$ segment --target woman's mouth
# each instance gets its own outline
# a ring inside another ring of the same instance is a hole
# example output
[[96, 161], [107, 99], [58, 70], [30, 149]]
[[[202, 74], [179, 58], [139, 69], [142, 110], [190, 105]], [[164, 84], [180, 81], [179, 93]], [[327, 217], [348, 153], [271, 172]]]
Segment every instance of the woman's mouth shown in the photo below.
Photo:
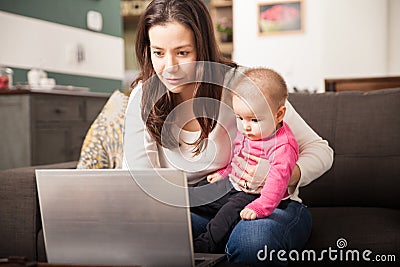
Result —
[[165, 78], [165, 79], [169, 84], [174, 85], [180, 84], [182, 80], [182, 78]]

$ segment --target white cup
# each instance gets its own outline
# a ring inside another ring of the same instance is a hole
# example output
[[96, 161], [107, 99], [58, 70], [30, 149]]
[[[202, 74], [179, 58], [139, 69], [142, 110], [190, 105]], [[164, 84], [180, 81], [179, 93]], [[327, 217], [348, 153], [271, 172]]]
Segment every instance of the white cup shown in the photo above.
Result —
[[56, 82], [54, 78], [41, 78], [39, 84], [41, 88], [45, 89], [49, 89], [49, 90], [54, 88], [56, 84]]
[[27, 77], [28, 75], [28, 82], [30, 86], [39, 86], [40, 84], [40, 80], [43, 78], [47, 78], [47, 74], [43, 70], [35, 68], [34, 68], [29, 71]]

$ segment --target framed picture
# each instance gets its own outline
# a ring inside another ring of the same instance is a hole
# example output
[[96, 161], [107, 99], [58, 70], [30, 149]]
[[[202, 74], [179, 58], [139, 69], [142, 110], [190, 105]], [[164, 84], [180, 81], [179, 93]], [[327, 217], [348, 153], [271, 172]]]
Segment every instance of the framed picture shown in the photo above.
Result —
[[258, 4], [258, 32], [260, 36], [268, 35], [283, 34], [296, 33], [300, 33], [304, 31], [304, 5], [303, 0], [283, 0], [279, 1], [276, 1]]

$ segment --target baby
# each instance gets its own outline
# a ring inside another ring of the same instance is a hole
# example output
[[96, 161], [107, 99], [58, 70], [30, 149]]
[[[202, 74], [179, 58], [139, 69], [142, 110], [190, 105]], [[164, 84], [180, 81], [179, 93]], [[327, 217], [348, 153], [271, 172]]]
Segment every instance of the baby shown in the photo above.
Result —
[[240, 80], [236, 86], [232, 101], [233, 109], [237, 117], [238, 132], [234, 142], [234, 155], [232, 162], [237, 164], [238, 158], [244, 160], [251, 165], [256, 165], [260, 157], [269, 161], [269, 167], [265, 179], [265, 183], [261, 190], [261, 194], [254, 194], [246, 193], [240, 189], [239, 184], [248, 191], [250, 191], [257, 188], [248, 188], [247, 182], [236, 177], [241, 177], [230, 164], [225, 168], [207, 176], [208, 182], [213, 183], [229, 177], [233, 189], [223, 197], [209, 204], [193, 209], [193, 212], [207, 213], [216, 216], [208, 223], [206, 231], [196, 238], [194, 244], [196, 252], [219, 252], [226, 243], [232, 229], [240, 219], [252, 220], [269, 216], [284, 198], [288, 198], [287, 188], [293, 169], [298, 158], [298, 145], [289, 127], [283, 120], [286, 111], [285, 102], [288, 96], [287, 86], [283, 78], [273, 70], [264, 68], [253, 68], [244, 72], [245, 78]]

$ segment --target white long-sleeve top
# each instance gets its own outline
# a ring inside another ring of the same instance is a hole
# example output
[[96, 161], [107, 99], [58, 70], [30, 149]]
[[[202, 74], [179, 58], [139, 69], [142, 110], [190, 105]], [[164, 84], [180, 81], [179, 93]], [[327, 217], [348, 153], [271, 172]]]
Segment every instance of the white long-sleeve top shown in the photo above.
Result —
[[[188, 145], [197, 139], [200, 133], [180, 130], [179, 137], [181, 145], [175, 149], [168, 149], [158, 146], [155, 141], [147, 131], [141, 115], [142, 86], [140, 82], [132, 91], [126, 111], [124, 145], [124, 168], [128, 169], [159, 168], [176, 168], [186, 173], [189, 185], [198, 182], [207, 175], [224, 167], [230, 162], [233, 152], [233, 142], [237, 133], [236, 118], [231, 107], [231, 97], [225, 89], [222, 95], [219, 116], [217, 125], [209, 135], [207, 147], [197, 156], [193, 156], [193, 146]], [[301, 202], [299, 195], [299, 187], [307, 185], [331, 168], [333, 161], [333, 151], [329, 146], [327, 141], [322, 139], [300, 116], [287, 100], [285, 121], [290, 126], [299, 146], [299, 158], [297, 162], [301, 172], [300, 180], [296, 188], [288, 189], [292, 199]]]

